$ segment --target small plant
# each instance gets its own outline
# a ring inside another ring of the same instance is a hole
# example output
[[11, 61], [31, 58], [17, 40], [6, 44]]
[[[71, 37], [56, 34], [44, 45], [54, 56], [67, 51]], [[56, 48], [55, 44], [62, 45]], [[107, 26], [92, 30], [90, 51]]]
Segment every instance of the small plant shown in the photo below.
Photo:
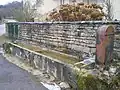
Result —
[[4, 42], [3, 47], [5, 51], [6, 52], [4, 53], [11, 54], [11, 50], [10, 49], [11, 45], [9, 43], [5, 43]]
[[78, 73], [78, 70], [76, 74], [77, 82], [78, 90], [120, 90], [120, 75], [116, 75], [112, 77], [111, 76], [111, 80], [110, 78], [109, 80], [104, 77], [97, 75], [93, 75], [86, 72], [80, 70]]

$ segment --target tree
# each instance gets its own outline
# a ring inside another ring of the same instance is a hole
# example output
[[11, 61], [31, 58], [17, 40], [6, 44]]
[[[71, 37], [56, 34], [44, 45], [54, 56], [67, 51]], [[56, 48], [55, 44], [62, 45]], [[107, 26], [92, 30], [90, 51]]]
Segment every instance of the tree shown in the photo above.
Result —
[[9, 3], [5, 5], [1, 5], [0, 8], [0, 15], [1, 19], [6, 18], [11, 18], [9, 17], [13, 18], [11, 17], [15, 18], [13, 17], [14, 15], [14, 10], [19, 9], [22, 5], [22, 3], [17, 1], [16, 1]]
[[14, 12], [13, 16], [14, 16], [16, 20], [21, 22], [25, 21], [25, 17], [24, 16], [22, 7], [18, 8], [20, 9], [13, 9], [13, 14]]
[[37, 8], [41, 6], [42, 2], [42, 0], [35, 0], [35, 2], [30, 2], [29, 0], [25, 0], [27, 1], [23, 2], [23, 14], [26, 22], [27, 21], [33, 21], [33, 20], [36, 16], [37, 12]]
[[113, 16], [114, 18], [113, 13], [113, 6], [111, 0], [105, 0], [105, 5], [104, 5], [106, 9], [106, 19], [109, 20], [113, 20]]
[[37, 8], [41, 6], [42, 2], [42, 0], [35, 0], [34, 2], [30, 2], [30, 0], [24, 0], [24, 3], [22, 0], [22, 4], [23, 4], [21, 8], [12, 10], [14, 11], [14, 15], [17, 20], [20, 21], [24, 21], [28, 22], [31, 21], [35, 21], [33, 19], [36, 17], [37, 13]]

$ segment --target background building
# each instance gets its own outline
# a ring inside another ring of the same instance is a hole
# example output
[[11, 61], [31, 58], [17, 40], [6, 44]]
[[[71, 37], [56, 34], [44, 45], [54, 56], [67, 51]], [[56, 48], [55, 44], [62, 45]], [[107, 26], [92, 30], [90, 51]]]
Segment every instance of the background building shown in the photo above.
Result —
[[114, 19], [120, 20], [120, 0], [112, 0], [113, 7], [113, 11]]

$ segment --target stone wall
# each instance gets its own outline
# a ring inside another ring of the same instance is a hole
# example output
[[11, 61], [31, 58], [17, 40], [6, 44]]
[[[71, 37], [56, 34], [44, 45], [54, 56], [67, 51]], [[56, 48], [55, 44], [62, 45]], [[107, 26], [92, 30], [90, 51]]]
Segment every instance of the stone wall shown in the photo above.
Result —
[[[111, 22], [93, 21], [83, 21], [81, 22], [50, 22], [30, 23], [19, 23], [20, 26], [19, 31], [19, 39], [23, 42], [30, 44], [34, 44], [38, 46], [60, 51], [67, 52], [68, 54], [77, 55], [80, 53], [80, 54], [84, 55], [84, 54], [88, 56], [94, 55], [96, 50], [96, 32], [100, 26], [105, 25], [111, 25], [115, 26], [116, 33], [120, 31], [120, 23], [119, 21]], [[120, 50], [117, 49], [120, 49], [120, 35], [118, 34], [119, 35], [115, 35], [115, 47], [114, 45], [115, 55], [119, 56], [118, 55], [120, 54]], [[61, 49], [65, 48], [64, 49], [64, 50]]]
[[54, 76], [56, 80], [65, 81], [67, 81], [72, 87], [77, 88], [76, 81], [77, 81], [75, 77], [75, 73], [73, 73], [73, 70], [71, 65], [68, 65], [64, 63], [59, 61], [59, 60], [54, 59], [48, 56], [46, 56], [42, 54], [35, 52], [20, 46], [12, 43], [8, 43], [6, 44], [10, 46], [3, 49], [7, 50], [5, 49], [10, 49], [11, 54], [19, 58], [22, 58], [19, 60], [24, 60], [22, 61], [30, 65], [35, 68], [36, 68], [45, 73], [49, 73], [50, 75]]
[[[114, 58], [119, 60], [120, 56], [120, 33], [119, 35], [120, 29], [120, 23], [119, 21], [113, 22], [104, 22], [96, 21], [94, 22], [90, 21], [87, 21], [83, 22], [47, 22], [35, 23], [31, 22], [27, 23], [18, 23], [19, 27], [19, 32], [17, 40], [20, 42], [18, 43], [25, 43], [33, 45], [33, 44], [41, 47], [46, 48], [53, 50], [57, 50], [61, 51], [63, 47], [69, 51], [69, 54], [74, 54], [74, 52], [77, 52], [83, 55], [85, 54], [89, 56], [94, 55], [96, 50], [96, 32], [100, 26], [105, 25], [111, 25], [115, 26], [116, 34], [115, 32], [114, 49]], [[74, 73], [72, 71], [72, 67], [69, 65], [52, 58], [44, 55], [27, 49], [23, 47], [21, 47], [15, 44], [10, 43], [12, 52], [12, 54], [23, 59], [23, 60], [36, 68], [37, 68], [51, 74], [52, 75], [56, 78], [63, 81], [67, 81], [71, 86], [76, 87], [77, 87]]]

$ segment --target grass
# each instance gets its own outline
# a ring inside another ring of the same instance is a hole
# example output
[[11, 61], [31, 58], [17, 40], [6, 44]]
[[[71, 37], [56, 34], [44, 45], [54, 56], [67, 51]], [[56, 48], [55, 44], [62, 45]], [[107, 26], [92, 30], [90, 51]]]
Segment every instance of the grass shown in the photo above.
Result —
[[5, 35], [1, 35], [3, 36], [0, 36], [0, 44], [3, 44], [5, 42], [9, 41], [9, 40]]
[[60, 60], [66, 63], [73, 64], [79, 61], [77, 60], [79, 59], [77, 59], [73, 57], [62, 54], [57, 53], [50, 51], [42, 51], [41, 53], [45, 55], [47, 55], [59, 60]]
[[39, 47], [32, 45], [24, 44], [18, 43], [18, 45], [22, 46], [20, 47], [25, 47], [26, 48], [34, 51], [44, 55], [49, 56], [56, 59], [61, 61], [65, 63], [72, 64], [79, 62], [80, 60], [74, 57], [67, 55], [59, 53], [49, 50], [44, 50]]

